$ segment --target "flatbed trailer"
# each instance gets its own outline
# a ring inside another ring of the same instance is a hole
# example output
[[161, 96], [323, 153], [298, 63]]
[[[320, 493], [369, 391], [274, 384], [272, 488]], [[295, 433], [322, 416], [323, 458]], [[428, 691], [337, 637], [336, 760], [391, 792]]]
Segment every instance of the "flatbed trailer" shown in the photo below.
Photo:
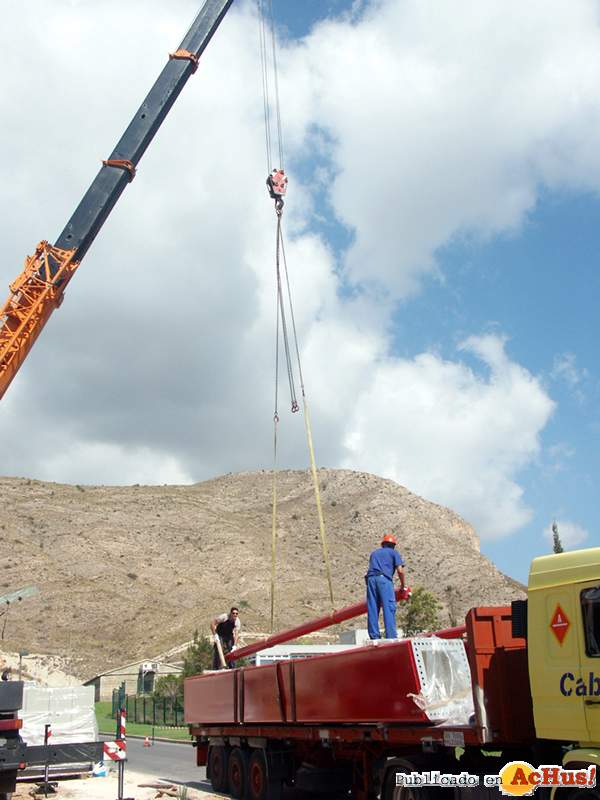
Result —
[[[600, 764], [600, 675], [600, 595], [600, 548], [535, 559], [531, 567], [527, 601], [517, 601], [510, 606], [473, 608], [467, 613], [463, 635], [441, 646], [437, 638], [430, 639], [432, 653], [437, 649], [443, 661], [464, 649], [465, 669], [446, 680], [451, 696], [455, 679], [466, 678], [472, 713], [458, 722], [426, 699], [428, 648], [422, 639], [384, 642], [330, 655], [208, 673], [186, 679], [184, 694], [185, 715], [196, 746], [198, 765], [205, 765], [214, 789], [241, 798], [275, 800], [288, 784], [315, 794], [398, 800], [414, 794], [414, 789], [397, 785], [396, 774], [429, 771], [455, 775], [467, 772], [480, 778], [480, 787], [420, 788], [417, 797], [444, 791], [458, 797], [498, 796], [498, 789], [483, 786], [483, 775], [496, 776], [507, 762], [524, 761], [533, 766], [560, 765], [570, 768]], [[600, 798], [597, 788], [559, 788], [560, 800], [584, 792], [587, 800]], [[556, 795], [556, 788], [536, 792]]]

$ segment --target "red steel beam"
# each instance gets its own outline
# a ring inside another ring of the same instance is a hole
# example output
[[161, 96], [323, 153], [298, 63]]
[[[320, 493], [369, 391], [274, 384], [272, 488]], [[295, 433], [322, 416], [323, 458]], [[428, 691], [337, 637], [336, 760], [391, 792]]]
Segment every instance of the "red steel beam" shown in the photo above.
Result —
[[424, 637], [431, 636], [435, 636], [438, 638], [450, 639], [461, 638], [466, 632], [466, 625], [461, 625], [429, 633], [418, 634]]
[[[360, 602], [332, 612], [328, 615], [315, 619], [273, 635], [262, 641], [238, 649], [227, 654], [225, 658], [227, 662], [233, 662], [279, 644], [285, 643], [333, 625], [340, 623], [367, 613], [367, 602]], [[458, 638], [463, 635], [466, 629], [464, 625], [453, 628], [446, 629], [430, 634], [443, 638]], [[403, 591], [399, 588], [395, 590], [396, 599], [400, 599], [400, 593]]]

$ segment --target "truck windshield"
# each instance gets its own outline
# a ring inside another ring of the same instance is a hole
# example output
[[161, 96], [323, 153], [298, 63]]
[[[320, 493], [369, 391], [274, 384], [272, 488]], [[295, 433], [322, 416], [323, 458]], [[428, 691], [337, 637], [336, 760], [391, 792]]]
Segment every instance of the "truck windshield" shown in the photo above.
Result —
[[600, 657], [600, 586], [591, 588], [581, 591], [581, 601], [586, 647], [586, 655], [589, 657]]

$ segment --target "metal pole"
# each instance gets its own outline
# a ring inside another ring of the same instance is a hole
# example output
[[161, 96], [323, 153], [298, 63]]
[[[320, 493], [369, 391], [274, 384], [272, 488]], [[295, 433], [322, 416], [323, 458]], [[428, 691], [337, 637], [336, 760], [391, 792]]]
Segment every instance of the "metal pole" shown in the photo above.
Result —
[[[118, 796], [117, 800], [123, 800], [124, 772], [124, 761], [119, 759], [118, 766]], [[123, 737], [123, 729], [122, 722], [124, 711], [125, 710], [120, 706], [117, 712], [116, 729], [116, 738], [117, 742], [122, 741]]]
[[227, 668], [227, 663], [223, 651], [221, 640], [219, 634], [215, 632], [215, 646], [216, 646], [221, 666], [223, 669]]
[[116, 737], [117, 743], [121, 743], [120, 750], [125, 752], [125, 758], [121, 758], [118, 763], [118, 795], [117, 800], [135, 800], [132, 798], [123, 798], [126, 754], [126, 708], [119, 708], [117, 719], [117, 728]]
[[[44, 770], [44, 794], [46, 798], [48, 795], [49, 781], [48, 783], [49, 775], [49, 755], [46, 750], [46, 760]], [[51, 724], [47, 723], [45, 725], [44, 740], [44, 744], [47, 748], [50, 735]]]
[[22, 659], [27, 656], [29, 655], [29, 651], [23, 649], [19, 651], [19, 662], [18, 681], [22, 680]]

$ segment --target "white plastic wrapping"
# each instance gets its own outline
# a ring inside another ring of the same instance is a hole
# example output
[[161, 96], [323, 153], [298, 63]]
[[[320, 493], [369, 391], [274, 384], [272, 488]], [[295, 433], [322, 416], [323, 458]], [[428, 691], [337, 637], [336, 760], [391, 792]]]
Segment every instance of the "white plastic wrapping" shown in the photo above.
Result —
[[18, 715], [23, 721], [21, 736], [28, 745], [44, 744], [45, 724], [51, 724], [50, 743], [59, 744], [95, 741], [99, 738], [94, 706], [94, 686], [81, 686], [58, 688], [48, 688], [26, 683], [24, 688], [23, 707]]
[[432, 723], [452, 725], [468, 725], [472, 722], [474, 711], [470, 670], [463, 641], [459, 639], [445, 640], [433, 636], [411, 639], [412, 647], [422, 690], [417, 694], [408, 694], [423, 711]]

